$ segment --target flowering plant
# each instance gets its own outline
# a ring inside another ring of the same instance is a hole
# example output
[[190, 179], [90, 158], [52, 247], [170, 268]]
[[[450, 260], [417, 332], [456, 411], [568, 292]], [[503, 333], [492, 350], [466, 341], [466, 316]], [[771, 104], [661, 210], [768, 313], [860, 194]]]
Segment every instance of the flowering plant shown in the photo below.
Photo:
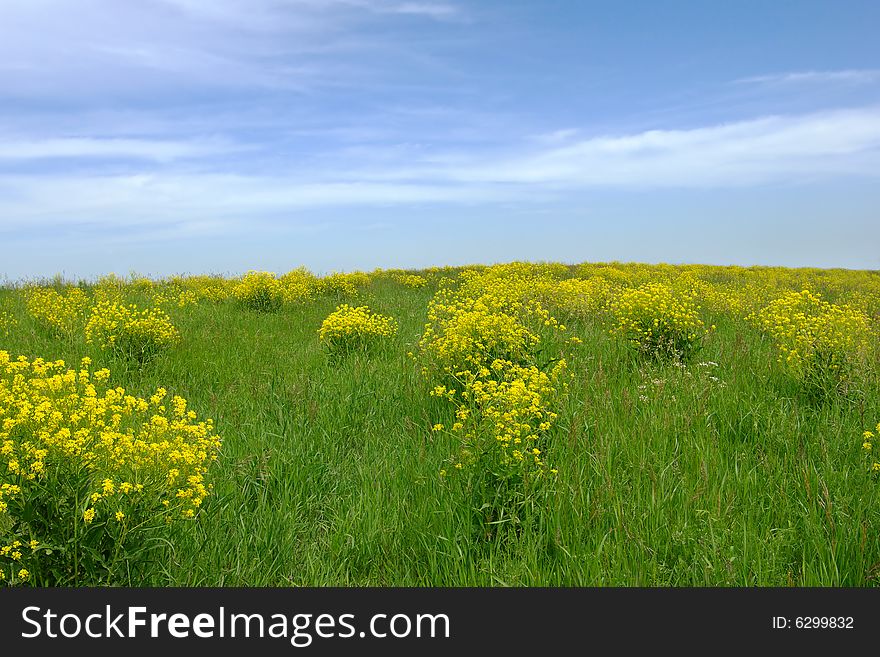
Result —
[[209, 466], [217, 459], [220, 443], [210, 419], [198, 423], [195, 412], [187, 409], [187, 401], [160, 388], [148, 400], [128, 394], [124, 388], [108, 386], [109, 370], [90, 371], [90, 359], [83, 359], [80, 370], [68, 369], [63, 361], [30, 360], [23, 356], [11, 361], [8, 353], [0, 350], [0, 578], [8, 583], [31, 582], [38, 585], [81, 585], [130, 582], [132, 577], [147, 570], [149, 554], [169, 524], [195, 516], [209, 492], [205, 479]]

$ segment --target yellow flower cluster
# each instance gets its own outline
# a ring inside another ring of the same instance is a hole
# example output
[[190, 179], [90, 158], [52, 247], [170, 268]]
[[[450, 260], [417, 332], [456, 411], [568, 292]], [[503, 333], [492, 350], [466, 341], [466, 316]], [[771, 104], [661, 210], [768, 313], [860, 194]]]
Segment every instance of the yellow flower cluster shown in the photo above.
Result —
[[426, 360], [425, 374], [438, 376], [430, 395], [450, 401], [454, 418], [448, 429], [442, 423], [434, 426], [434, 431], [446, 431], [457, 439], [458, 449], [453, 459], [454, 469], [466, 473], [484, 509], [484, 519], [491, 523], [501, 514], [517, 514], [514, 508], [523, 503], [530, 482], [557, 472], [548, 466], [544, 453], [549, 433], [557, 417], [556, 404], [565, 387], [566, 361], [561, 357], [539, 368], [539, 346], [547, 349], [555, 336], [565, 330], [537, 298], [545, 291], [559, 284], [555, 277], [563, 275], [567, 268], [517, 263], [482, 268], [472, 268], [462, 272], [457, 289], [448, 283], [440, 289], [429, 304], [428, 321], [419, 345]]
[[18, 322], [14, 315], [7, 311], [0, 311], [0, 335], [4, 336], [8, 336], [12, 330], [17, 326]]
[[477, 300], [447, 301], [447, 291], [441, 291], [432, 303], [428, 315], [429, 322], [419, 344], [443, 370], [450, 372], [457, 367], [480, 367], [496, 359], [528, 360], [527, 354], [531, 354], [540, 339], [514, 317], [502, 312], [493, 312], [484, 304]]
[[126, 292], [131, 289], [129, 282], [113, 273], [111, 273], [98, 278], [93, 289], [93, 303], [105, 301], [112, 302], [123, 303], [126, 296]]
[[324, 320], [318, 332], [320, 341], [333, 351], [346, 351], [368, 347], [375, 344], [379, 340], [392, 337], [397, 333], [398, 325], [395, 319], [391, 317], [373, 313], [367, 306], [353, 307], [347, 304], [342, 304]]
[[825, 301], [820, 294], [805, 289], [798, 292], [790, 292], [773, 301], [751, 317], [776, 343], [781, 360], [794, 375], [803, 379], [823, 378], [829, 375], [839, 380], [847, 376], [849, 367], [865, 354], [870, 342], [870, 320], [864, 312], [849, 306], [839, 306]]
[[317, 292], [318, 284], [318, 280], [313, 274], [303, 267], [293, 270], [281, 276], [280, 280], [282, 291], [282, 298], [287, 303], [293, 303], [306, 302], [312, 300]]
[[[618, 263], [609, 264], [595, 263], [586, 263], [575, 267], [575, 276], [586, 280], [595, 277], [603, 278], [611, 286], [616, 288], [623, 287], [631, 287], [638, 284], [637, 281], [647, 282], [651, 280], [641, 275], [638, 265], [622, 265]], [[656, 274], [652, 280], [657, 280]]]
[[[27, 581], [31, 573], [25, 568], [21, 568], [22, 561], [28, 561], [33, 551], [40, 547], [39, 541], [31, 540], [26, 544], [19, 540], [12, 540], [10, 543], [0, 546], [0, 583], [4, 583], [8, 585], [13, 585]], [[7, 576], [6, 571], [7, 566], [10, 571], [10, 576]], [[16, 574], [16, 567], [18, 570]]]
[[213, 303], [218, 303], [228, 300], [232, 295], [232, 286], [223, 277], [202, 275], [189, 277], [183, 280], [183, 286], [200, 300], [206, 300]]
[[89, 301], [87, 295], [79, 287], [72, 287], [63, 294], [52, 288], [37, 287], [27, 290], [25, 296], [26, 305], [29, 312], [34, 318], [52, 331], [60, 335], [71, 335], [80, 328]]
[[281, 281], [272, 272], [248, 271], [233, 288], [233, 297], [247, 307], [259, 311], [270, 312], [280, 309], [284, 301], [284, 293]]
[[371, 281], [370, 276], [362, 272], [354, 272], [350, 273], [333, 273], [317, 280], [317, 291], [322, 294], [344, 296], [357, 296], [358, 288], [368, 286]]
[[143, 292], [151, 292], [156, 287], [156, 283], [151, 279], [147, 277], [132, 275], [129, 286], [135, 290]]
[[871, 473], [880, 473], [880, 462], [877, 461], [873, 451], [873, 444], [876, 437], [880, 432], [880, 422], [875, 426], [875, 431], [867, 430], [863, 432], [862, 441], [862, 448], [868, 461], [868, 468]]
[[615, 288], [605, 277], [596, 275], [586, 279], [574, 278], [558, 281], [545, 280], [537, 288], [538, 293], [545, 304], [564, 313], [577, 317], [585, 317], [598, 316], [607, 312]]
[[197, 305], [199, 301], [198, 295], [192, 290], [185, 289], [175, 286], [170, 286], [163, 289], [157, 286], [153, 289], [153, 293], [151, 299], [154, 306], [166, 308], [184, 308], [191, 306]]
[[125, 279], [112, 272], [99, 276], [96, 282], [96, 287], [108, 289], [106, 290], [117, 289], [123, 292], [128, 284]]
[[690, 292], [699, 299], [702, 307], [712, 312], [729, 313], [739, 317], [746, 317], [758, 311], [772, 301], [791, 291], [800, 291], [807, 284], [823, 291], [832, 299], [846, 299], [848, 304], [860, 308], [871, 316], [873, 310], [880, 310], [876, 303], [880, 300], [880, 280], [874, 273], [843, 270], [791, 269], [779, 267], [722, 267], [703, 265], [684, 265], [676, 266], [665, 264], [652, 265], [623, 263], [588, 263], [573, 267], [573, 273], [578, 278], [586, 280], [597, 276], [606, 280], [615, 295], [623, 290], [640, 287], [650, 283], [666, 284]]
[[198, 304], [199, 299], [195, 292], [188, 290], [181, 290], [177, 296], [176, 303], [175, 305], [179, 308], [184, 308], [188, 306], [193, 306]]
[[290, 304], [311, 301], [321, 290], [320, 280], [305, 268], [301, 267], [293, 270], [279, 277], [270, 272], [249, 271], [233, 288], [232, 295], [241, 303], [255, 310], [266, 311], [278, 311], [286, 302]]
[[[337, 296], [357, 296], [358, 289], [369, 285], [373, 279], [364, 272], [334, 273], [320, 279], [304, 267], [300, 267], [280, 276], [267, 271], [249, 271], [239, 279], [227, 280], [220, 277], [200, 276], [184, 278], [177, 277], [171, 281], [183, 289], [175, 299], [178, 305], [187, 305], [195, 300], [204, 299], [214, 302], [220, 302], [232, 297], [246, 307], [262, 311], [278, 311], [286, 304], [309, 302], [320, 295]], [[169, 292], [163, 292], [166, 300]]]
[[691, 352], [708, 332], [700, 316], [700, 309], [694, 294], [686, 290], [662, 283], [648, 283], [635, 288], [623, 289], [612, 301], [609, 306], [617, 324], [612, 332], [621, 335], [642, 352], [651, 355], [681, 359]]
[[558, 416], [554, 409], [560, 390], [564, 388], [563, 376], [566, 370], [566, 360], [559, 360], [548, 373], [540, 370], [534, 365], [526, 367], [509, 361], [497, 359], [486, 368], [456, 372], [453, 378], [457, 387], [438, 385], [431, 391], [431, 395], [448, 399], [455, 407], [455, 421], [448, 430], [460, 440], [461, 450], [454, 465], [457, 469], [475, 467], [491, 472], [497, 480], [509, 480], [513, 478], [523, 481], [555, 472], [549, 470], [543, 455], [543, 440]]
[[[89, 371], [90, 359], [84, 359], [80, 370], [68, 369], [63, 361], [30, 360], [23, 356], [13, 361], [7, 352], [0, 350], [0, 544], [21, 541], [59, 546], [74, 538], [83, 539], [86, 530], [79, 523], [100, 532], [115, 531], [108, 525], [132, 518], [130, 530], [156, 516], [169, 519], [193, 517], [210, 489], [204, 479], [210, 465], [217, 459], [220, 443], [210, 420], [199, 422], [182, 397], [170, 397], [161, 387], [149, 400], [130, 395], [124, 388], [107, 386], [109, 370]], [[32, 570], [40, 564], [28, 562]]]
[[467, 270], [462, 273], [458, 290], [448, 286], [440, 289], [429, 304], [427, 323], [419, 344], [431, 365], [448, 374], [458, 369], [481, 368], [498, 359], [524, 364], [533, 364], [535, 353], [543, 332], [565, 331], [565, 327], [558, 322], [536, 297], [536, 291], [544, 279], [536, 276], [523, 275], [521, 267], [514, 265], [501, 265], [481, 270]]
[[413, 274], [399, 274], [394, 276], [394, 280], [405, 287], [412, 289], [420, 289], [426, 287], [428, 283], [427, 279], [422, 276]]
[[139, 361], [147, 360], [163, 350], [179, 342], [180, 336], [167, 314], [159, 308], [139, 309], [134, 304], [126, 305], [110, 301], [100, 301], [92, 310], [85, 330], [86, 340], [90, 343], [97, 343], [101, 348], [125, 357], [129, 357]]

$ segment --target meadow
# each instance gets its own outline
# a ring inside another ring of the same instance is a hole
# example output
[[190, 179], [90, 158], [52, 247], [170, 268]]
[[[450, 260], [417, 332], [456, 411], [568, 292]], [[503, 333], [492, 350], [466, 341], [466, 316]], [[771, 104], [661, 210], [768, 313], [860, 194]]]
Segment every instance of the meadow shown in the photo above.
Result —
[[9, 283], [0, 292], [0, 585], [279, 586], [875, 586], [880, 576], [880, 467], [872, 449], [880, 427], [880, 272], [688, 265], [510, 263], [501, 265], [347, 273], [318, 277], [301, 268], [282, 275], [254, 271], [242, 277], [178, 276], [154, 281], [137, 275], [73, 282], [60, 279]]

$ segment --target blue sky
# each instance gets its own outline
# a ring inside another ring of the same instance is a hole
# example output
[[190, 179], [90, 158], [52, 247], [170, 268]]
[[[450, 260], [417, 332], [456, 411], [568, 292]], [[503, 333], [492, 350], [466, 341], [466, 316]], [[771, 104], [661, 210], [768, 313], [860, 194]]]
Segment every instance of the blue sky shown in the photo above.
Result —
[[318, 272], [515, 260], [686, 262], [865, 268], [880, 269], [880, 11], [878, 2], [660, 2], [385, 0], [4, 0], [0, 13], [0, 277], [91, 276], [103, 273], [236, 273], [251, 269], [285, 271], [303, 264]]

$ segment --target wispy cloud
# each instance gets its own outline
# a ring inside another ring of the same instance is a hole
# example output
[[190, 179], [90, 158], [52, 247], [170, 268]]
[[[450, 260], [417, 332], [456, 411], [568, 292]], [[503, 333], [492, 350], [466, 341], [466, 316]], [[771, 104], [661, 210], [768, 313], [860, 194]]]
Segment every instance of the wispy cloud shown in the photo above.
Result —
[[563, 129], [560, 129], [549, 132], [532, 135], [531, 138], [536, 142], [546, 144], [559, 144], [572, 142], [579, 133], [579, 130], [575, 128], [567, 128]]
[[0, 139], [0, 160], [25, 160], [59, 158], [111, 158], [144, 159], [159, 162], [167, 162], [190, 158], [201, 158], [222, 153], [247, 150], [251, 147], [229, 143], [221, 140], [207, 141], [176, 141], [133, 139], [55, 138], [52, 139], [8, 140]]
[[461, 16], [462, 12], [460, 8], [447, 3], [429, 2], [402, 2], [389, 4], [384, 11], [393, 13], [425, 16], [440, 20]]
[[207, 89], [240, 91], [242, 87], [305, 91], [314, 87], [362, 83], [368, 66], [361, 60], [348, 58], [354, 53], [371, 55], [381, 41], [358, 29], [365, 25], [374, 26], [376, 15], [392, 22], [420, 19], [424, 22], [458, 20], [466, 15], [459, 6], [448, 2], [407, 2], [387, 0], [146, 0], [136, 3], [120, 3], [109, 0], [85, 0], [73, 4], [62, 0], [11, 0], [0, 5], [0, 97], [63, 97], [94, 102], [109, 94], [114, 97], [155, 97], [159, 91], [172, 91], [181, 99]]
[[27, 227], [77, 225], [102, 225], [116, 230], [128, 227], [158, 229], [169, 224], [203, 223], [207, 221], [221, 221], [229, 229], [245, 229], [251, 222], [275, 218], [291, 218], [292, 214], [305, 210], [329, 207], [373, 207], [445, 203], [471, 203], [508, 200], [513, 196], [510, 190], [494, 189], [488, 185], [448, 185], [440, 183], [344, 182], [321, 182], [297, 179], [293, 176], [258, 176], [166, 172], [154, 174], [127, 175], [0, 176], [0, 230], [16, 230]]
[[255, 28], [275, 30], [292, 19], [307, 22], [317, 13], [337, 12], [341, 10], [358, 11], [382, 14], [405, 14], [441, 20], [463, 15], [462, 7], [446, 2], [429, 0], [415, 1], [380, 0], [278, 0], [159, 0], [160, 2], [175, 8], [189, 15], [218, 22]]
[[751, 84], [770, 85], [793, 84], [825, 84], [834, 83], [863, 84], [872, 83], [880, 81], [880, 69], [849, 69], [847, 70], [791, 72], [763, 75], [741, 78], [734, 80], [734, 84]]
[[394, 178], [427, 178], [464, 183], [517, 184], [562, 189], [606, 187], [657, 188], [731, 187], [772, 182], [794, 182], [845, 174], [880, 176], [880, 107], [866, 108], [788, 116], [772, 116], [737, 122], [680, 130], [653, 130], [632, 134], [598, 136], [570, 143], [493, 156], [449, 155], [413, 168], [387, 174]]
[[[564, 130], [565, 143], [538, 143], [524, 136], [520, 149], [489, 155], [439, 150], [388, 152], [386, 157], [365, 160], [363, 166], [351, 167], [330, 155], [318, 166], [289, 167], [271, 174], [209, 171], [218, 164], [208, 153], [210, 145], [129, 140], [59, 140], [19, 146], [17, 157], [59, 156], [74, 153], [106, 158], [115, 154], [169, 160], [156, 171], [136, 175], [110, 174], [75, 175], [63, 174], [0, 175], [0, 229], [83, 224], [154, 230], [191, 223], [229, 231], [244, 230], [251, 221], [286, 220], [310, 209], [352, 207], [402, 207], [429, 204], [546, 203], [601, 189], [692, 188], [727, 188], [755, 184], [813, 182], [842, 175], [880, 176], [880, 111], [873, 107], [793, 116], [775, 116], [684, 130], [657, 130], [572, 140], [573, 133]], [[206, 156], [201, 171], [199, 155]]]

